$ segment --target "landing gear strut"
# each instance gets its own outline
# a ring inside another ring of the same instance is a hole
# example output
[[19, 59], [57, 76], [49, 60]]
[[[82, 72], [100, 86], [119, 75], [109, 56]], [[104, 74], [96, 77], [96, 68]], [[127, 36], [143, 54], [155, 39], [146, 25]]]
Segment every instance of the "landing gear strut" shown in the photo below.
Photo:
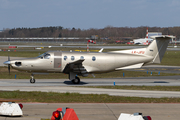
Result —
[[73, 78], [72, 82], [75, 84], [79, 84], [80, 82], [80, 78], [76, 76], [74, 80]]
[[78, 76], [77, 78], [77, 73], [71, 72], [69, 74], [69, 80], [73, 81], [72, 82], [72, 83], [77, 84], [81, 83], [80, 82], [80, 78]]
[[34, 74], [31, 74], [30, 84], [31, 83], [35, 83]]

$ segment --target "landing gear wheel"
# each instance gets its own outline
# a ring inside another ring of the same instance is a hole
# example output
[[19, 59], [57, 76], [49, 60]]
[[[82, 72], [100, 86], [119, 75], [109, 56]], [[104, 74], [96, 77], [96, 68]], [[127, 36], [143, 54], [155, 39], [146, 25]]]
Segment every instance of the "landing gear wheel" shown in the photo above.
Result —
[[30, 81], [30, 83], [35, 83], [35, 79], [33, 78], [31, 78]]
[[32, 72], [31, 76], [30, 83], [35, 83], [34, 74]]
[[76, 78], [71, 81], [75, 84], [79, 84], [80, 82], [80, 78], [78, 77], [74, 77]]

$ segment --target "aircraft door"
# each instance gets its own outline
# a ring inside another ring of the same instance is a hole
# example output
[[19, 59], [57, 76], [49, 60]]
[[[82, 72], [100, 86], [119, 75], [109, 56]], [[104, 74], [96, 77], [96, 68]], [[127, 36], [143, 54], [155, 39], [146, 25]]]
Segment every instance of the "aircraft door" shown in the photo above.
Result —
[[62, 66], [61, 68], [62, 64], [62, 52], [54, 52], [54, 69], [57, 69], [60, 73]]

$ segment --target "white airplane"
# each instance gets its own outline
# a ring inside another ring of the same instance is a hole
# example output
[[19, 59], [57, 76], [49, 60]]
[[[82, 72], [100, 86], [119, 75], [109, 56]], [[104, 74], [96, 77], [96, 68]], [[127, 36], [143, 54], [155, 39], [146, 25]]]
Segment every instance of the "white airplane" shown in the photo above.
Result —
[[148, 33], [148, 29], [147, 27], [146, 33], [146, 37], [145, 38], [135, 39], [133, 40], [134, 44], [145, 45], [149, 45], [149, 43], [150, 43], [154, 40], [151, 38], [149, 38]]
[[152, 37], [153, 41], [149, 46], [145, 48], [135, 49], [117, 51], [113, 51], [105, 53], [103, 53], [101, 49], [100, 52], [95, 53], [87, 52], [70, 52], [54, 51], [50, 51], [43, 54], [35, 58], [24, 59], [20, 60], [10, 60], [8, 56], [8, 61], [4, 62], [5, 65], [8, 65], [9, 73], [10, 71], [10, 67], [13, 67], [12, 68], [20, 71], [24, 71], [32, 73], [32, 75], [30, 81], [31, 83], [35, 83], [34, 74], [35, 72], [50, 73], [50, 72], [55, 73], [62, 73], [69, 74], [69, 80], [71, 80], [74, 84], [78, 84], [80, 82], [80, 78], [77, 76], [82, 76], [84, 77], [89, 75], [87, 74], [96, 73], [104, 73], [117, 70], [128, 69], [140, 68], [145, 65], [149, 64], [160, 63], [162, 59], [168, 45], [170, 39], [171, 39], [175, 36], [163, 35], [161, 36], [154, 36]]

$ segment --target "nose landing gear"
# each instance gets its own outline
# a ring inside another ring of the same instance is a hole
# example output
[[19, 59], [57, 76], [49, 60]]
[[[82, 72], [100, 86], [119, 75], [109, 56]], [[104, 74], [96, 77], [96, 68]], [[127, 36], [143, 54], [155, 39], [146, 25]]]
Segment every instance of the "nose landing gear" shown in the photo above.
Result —
[[34, 74], [30, 74], [32, 75], [29, 77], [31, 77], [30, 82], [31, 83], [35, 83]]

